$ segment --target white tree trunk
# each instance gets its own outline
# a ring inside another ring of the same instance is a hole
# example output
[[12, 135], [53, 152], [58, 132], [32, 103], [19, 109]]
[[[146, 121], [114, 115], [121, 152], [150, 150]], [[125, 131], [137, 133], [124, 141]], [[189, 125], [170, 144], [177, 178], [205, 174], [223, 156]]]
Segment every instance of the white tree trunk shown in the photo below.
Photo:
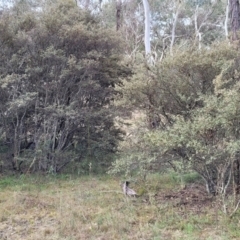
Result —
[[228, 32], [228, 25], [229, 11], [229, 0], [227, 0], [226, 11], [225, 15], [225, 19], [224, 26], [226, 39], [228, 40], [229, 33]]
[[201, 49], [201, 38], [202, 40], [200, 30], [201, 26], [198, 27], [198, 20], [197, 22], [198, 18], [198, 10], [199, 6], [197, 4], [195, 11], [194, 19], [195, 31], [195, 39], [198, 43], [198, 48]]
[[145, 15], [145, 36], [144, 40], [145, 46], [145, 50], [146, 56], [150, 54], [151, 53], [150, 36], [150, 13], [148, 0], [143, 0], [144, 11]]

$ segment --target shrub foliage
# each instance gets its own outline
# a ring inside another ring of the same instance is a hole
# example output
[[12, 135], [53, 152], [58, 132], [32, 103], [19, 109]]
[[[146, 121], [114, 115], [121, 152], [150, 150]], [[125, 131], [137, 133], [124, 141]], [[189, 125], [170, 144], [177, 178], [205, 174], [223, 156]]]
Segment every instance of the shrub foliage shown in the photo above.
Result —
[[123, 132], [114, 125], [115, 112], [113, 105], [113, 99], [121, 93], [114, 88], [121, 83], [121, 79], [131, 72], [121, 64], [121, 43], [109, 30], [102, 28], [99, 20], [78, 8], [73, 1], [58, 1], [57, 3], [44, 5], [39, 9], [29, 7], [27, 11], [20, 11], [21, 3], [3, 13], [0, 19], [0, 49], [1, 53], [0, 66], [0, 86], [1, 98], [0, 102], [1, 116], [0, 122], [1, 136], [1, 147], [3, 154], [3, 166], [13, 166], [15, 170], [20, 170], [20, 164], [27, 171], [47, 171], [58, 172], [71, 161], [80, 162], [87, 158], [89, 162], [100, 164], [108, 164], [117, 148]]
[[[176, 171], [182, 172], [193, 170], [200, 174], [205, 181], [209, 192], [214, 194], [218, 193], [225, 194], [231, 180], [235, 183], [235, 190], [239, 189], [240, 181], [239, 155], [240, 143], [239, 86], [239, 50], [224, 42], [201, 50], [191, 47], [184, 51], [178, 52], [173, 56], [167, 56], [164, 60], [149, 68], [139, 68], [132, 81], [126, 83], [125, 94], [129, 100], [134, 99], [133, 105], [146, 113], [146, 122], [149, 127], [149, 130], [136, 131], [134, 137], [136, 142], [125, 147], [130, 154], [115, 162], [111, 171], [116, 173], [122, 171], [129, 172], [138, 170], [145, 174], [151, 170], [162, 171], [167, 168], [171, 167]], [[139, 151], [140, 147], [145, 151]]]

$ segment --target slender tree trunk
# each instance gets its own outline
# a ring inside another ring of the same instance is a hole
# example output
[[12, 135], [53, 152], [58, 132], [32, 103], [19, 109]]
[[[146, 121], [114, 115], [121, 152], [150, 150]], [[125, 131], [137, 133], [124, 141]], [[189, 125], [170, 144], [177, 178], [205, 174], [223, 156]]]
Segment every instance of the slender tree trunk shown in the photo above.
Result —
[[118, 0], [116, 3], [116, 31], [118, 31], [120, 29], [121, 25], [121, 18], [122, 4], [121, 0]]
[[229, 12], [229, 0], [227, 0], [226, 11], [225, 19], [224, 26], [226, 39], [228, 40], [228, 34], [229, 36], [228, 30], [228, 26]]
[[234, 174], [235, 190], [235, 194], [240, 194], [240, 159], [236, 159], [235, 162], [234, 170]]
[[102, 11], [102, 0], [99, 0], [99, 10]]
[[143, 0], [144, 11], [145, 15], [145, 36], [144, 40], [145, 46], [145, 51], [146, 55], [147, 55], [151, 53], [150, 36], [150, 13], [148, 0]]
[[180, 4], [182, 3], [179, 3], [177, 7], [177, 8], [174, 19], [172, 30], [171, 39], [170, 50], [170, 54], [173, 55], [173, 51], [172, 51], [175, 40], [176, 28], [177, 23], [180, 10]]
[[239, 0], [229, 0], [230, 6], [229, 12], [230, 12], [231, 23], [232, 39], [234, 41], [238, 39], [237, 32], [239, 30], [240, 26], [240, 21], [239, 4]]

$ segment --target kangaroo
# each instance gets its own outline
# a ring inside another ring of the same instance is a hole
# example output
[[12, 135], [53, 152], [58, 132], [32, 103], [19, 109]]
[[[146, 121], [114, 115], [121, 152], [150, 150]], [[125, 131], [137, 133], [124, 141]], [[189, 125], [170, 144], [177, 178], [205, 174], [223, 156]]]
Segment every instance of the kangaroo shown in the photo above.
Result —
[[127, 186], [129, 186], [129, 181], [125, 181], [122, 186], [123, 192], [126, 196], [136, 196], [137, 195], [135, 191]]

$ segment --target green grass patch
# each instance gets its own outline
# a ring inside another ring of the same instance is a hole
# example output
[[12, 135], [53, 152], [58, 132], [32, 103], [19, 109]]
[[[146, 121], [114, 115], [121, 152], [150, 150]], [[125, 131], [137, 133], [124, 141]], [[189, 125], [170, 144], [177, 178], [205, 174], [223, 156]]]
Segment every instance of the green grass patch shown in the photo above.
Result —
[[11, 177], [7, 176], [9, 177], [4, 177], [0, 178], [0, 188], [1, 190], [7, 187], [15, 186], [19, 184], [19, 182], [17, 178], [15, 177]]
[[[187, 206], [170, 204], [171, 198], [165, 200], [160, 197], [167, 192], [179, 191], [180, 182], [171, 174], [156, 174], [148, 176], [146, 182], [136, 179], [132, 181], [132, 187], [137, 190], [142, 187], [146, 188], [146, 192], [137, 198], [129, 198], [125, 197], [118, 183], [124, 178], [113, 178], [108, 176], [92, 175], [78, 177], [74, 175], [61, 175], [57, 176], [49, 175], [6, 177], [0, 178], [0, 229], [3, 239], [12, 236], [16, 239], [44, 239], [48, 240], [53, 239], [61, 240], [66, 239], [129, 239], [133, 240], [142, 239], [203, 239], [240, 239], [238, 215], [230, 220], [213, 208], [208, 208], [206, 212], [196, 214], [192, 209], [194, 205]], [[192, 182], [195, 176], [187, 177], [187, 181]], [[25, 234], [27, 228], [29, 231]]]

